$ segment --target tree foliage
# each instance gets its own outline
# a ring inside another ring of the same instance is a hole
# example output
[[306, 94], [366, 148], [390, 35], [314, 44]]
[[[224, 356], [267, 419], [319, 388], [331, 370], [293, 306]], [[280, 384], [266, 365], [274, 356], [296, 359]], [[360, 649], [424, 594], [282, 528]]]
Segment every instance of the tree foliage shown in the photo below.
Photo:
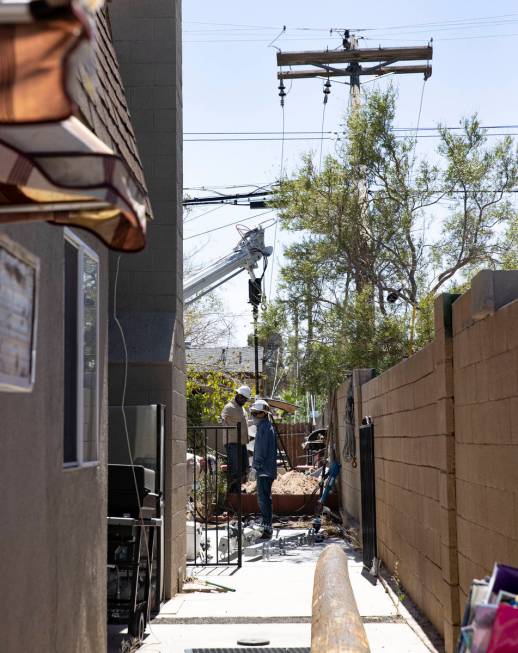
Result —
[[[418, 159], [414, 140], [398, 138], [393, 128], [396, 114], [396, 95], [393, 89], [370, 93], [362, 106], [347, 117], [347, 140], [338, 155], [327, 157], [320, 171], [308, 154], [294, 177], [283, 182], [275, 200], [285, 229], [300, 234], [297, 242], [286, 249], [279, 296], [272, 313], [283, 330], [287, 344], [289, 376], [310, 392], [323, 392], [342, 380], [346, 371], [358, 367], [386, 368], [433, 338], [433, 300], [438, 293], [468, 279], [482, 267], [516, 266], [518, 259], [518, 216], [509, 194], [518, 182], [518, 160], [515, 146], [509, 137], [495, 143], [490, 143], [476, 116], [463, 120], [457, 132], [440, 127], [439, 145], [430, 157]], [[270, 316], [263, 323], [264, 330], [272, 329]]]
[[232, 328], [232, 321], [225, 316], [223, 304], [219, 296], [211, 293], [203, 298], [185, 307], [184, 314], [184, 333], [185, 341], [192, 347], [207, 347], [216, 346], [222, 343], [226, 344], [231, 340]]
[[[227, 344], [231, 338], [232, 328], [231, 320], [226, 317], [222, 300], [216, 290], [184, 307], [184, 341], [192, 347], [206, 347], [215, 346], [221, 343]], [[202, 250], [198, 249], [189, 253], [184, 256], [184, 278], [188, 278], [201, 271], [201, 266], [196, 266], [194, 262], [195, 256]]]
[[187, 402], [187, 422], [190, 427], [199, 426], [203, 424], [217, 424], [224, 406], [233, 392], [238, 381], [222, 371], [211, 370], [201, 371], [190, 365], [187, 368], [186, 390]]

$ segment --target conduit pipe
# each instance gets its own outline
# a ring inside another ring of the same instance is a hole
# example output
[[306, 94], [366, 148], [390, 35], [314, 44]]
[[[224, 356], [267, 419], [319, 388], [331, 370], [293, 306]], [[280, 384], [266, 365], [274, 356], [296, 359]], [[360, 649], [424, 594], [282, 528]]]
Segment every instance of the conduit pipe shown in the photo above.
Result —
[[339, 545], [333, 544], [324, 549], [318, 560], [315, 572], [312, 605], [311, 648], [311, 653], [371, 653], [365, 631], [356, 603], [349, 579], [347, 555]]

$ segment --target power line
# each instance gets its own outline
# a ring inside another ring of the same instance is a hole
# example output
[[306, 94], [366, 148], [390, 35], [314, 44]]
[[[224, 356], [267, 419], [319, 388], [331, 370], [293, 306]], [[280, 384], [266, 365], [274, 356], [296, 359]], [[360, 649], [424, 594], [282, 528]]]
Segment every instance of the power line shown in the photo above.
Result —
[[[282, 139], [281, 137], [259, 137], [257, 138], [194, 138], [182, 139], [186, 142], [225, 142], [248, 141], [278, 141], [282, 140], [289, 141], [312, 140], [320, 141], [320, 137], [290, 137]], [[329, 140], [334, 140], [332, 139], [326, 139]]]
[[[451, 32], [457, 30], [472, 30], [479, 27], [500, 25], [505, 26], [515, 25], [518, 21], [513, 20], [496, 23], [482, 23], [471, 26], [462, 26], [448, 27], [436, 29], [427, 29], [413, 30], [398, 32], [386, 32], [380, 31], [379, 34], [371, 36], [359, 36], [360, 39], [373, 42], [389, 41], [394, 40], [411, 42], [416, 39], [405, 38], [413, 35], [416, 37], [424, 35], [433, 36], [435, 42], [464, 40], [490, 38], [495, 38], [516, 37], [516, 33], [503, 32], [491, 34], [481, 33], [482, 34], [466, 35], [461, 34], [452, 36], [435, 36], [439, 32]], [[262, 38], [253, 38], [249, 35], [245, 38], [211, 38], [184, 40], [184, 45], [204, 45], [237, 43], [255, 46], [255, 44], [266, 44], [270, 41], [266, 36]], [[313, 41], [322, 43], [324, 41], [335, 41], [340, 37], [331, 35], [326, 37], [322, 36], [318, 37], [285, 37], [282, 41], [299, 42], [308, 42]]]
[[[198, 132], [184, 132], [184, 135], [231, 135], [235, 134], [248, 135], [254, 135], [271, 134], [275, 135], [292, 134], [320, 134], [320, 131], [293, 131], [245, 131], [223, 132], [212, 132], [208, 131]], [[332, 134], [337, 132], [328, 131], [324, 133]]]
[[[253, 38], [247, 38], [243, 39], [214, 39], [192, 40], [185, 40], [182, 44], [187, 45], [217, 44], [220, 43], [224, 44], [229, 43], [244, 43], [249, 44], [262, 43], [266, 44], [269, 40], [266, 38], [257, 39]], [[474, 39], [506, 37], [515, 37], [516, 33], [503, 32], [494, 34], [479, 34], [467, 36], [434, 37], [434, 42], [439, 41], [444, 41]], [[370, 41], [386, 41], [391, 40], [408, 41], [416, 39], [401, 39], [397, 33], [392, 33], [394, 34], [377, 37], [358, 37], [363, 40]], [[313, 41], [321, 43], [327, 39], [317, 38], [291, 38], [287, 37], [283, 41], [302, 42], [306, 42]], [[409, 36], [412, 34], [419, 36], [425, 34], [430, 37], [430, 31], [421, 31], [419, 32], [402, 32], [403, 36]], [[335, 40], [336, 37], [330, 37], [326, 40]], [[512, 21], [507, 24], [513, 24], [517, 21]]]
[[[446, 25], [457, 25], [478, 23], [487, 24], [487, 21], [491, 21], [508, 18], [518, 17], [517, 13], [505, 14], [475, 17], [465, 17], [456, 19], [452, 19], [388, 26], [363, 28], [359, 27], [349, 28], [352, 32], [378, 31], [397, 29], [404, 29], [424, 27], [436, 27]], [[254, 29], [279, 30], [281, 25], [256, 25], [233, 23], [224, 23], [209, 21], [193, 21], [185, 20], [184, 24], [202, 25], [220, 27], [242, 29]], [[293, 27], [287, 27], [288, 30], [301, 31], [319, 31], [328, 32], [332, 31], [343, 32], [346, 27], [318, 27], [297, 26]]]
[[184, 221], [184, 225], [186, 224], [190, 224], [191, 222], [196, 220], [206, 215], [214, 212], [223, 208], [223, 205], [221, 205], [209, 210], [195, 216], [189, 219]]
[[[424, 93], [426, 82], [426, 77], [423, 81], [420, 98], [418, 113], [414, 136], [415, 140], [412, 157], [411, 168], [413, 168], [415, 160], [417, 144], [417, 138], [419, 130], [422, 110], [423, 105]], [[409, 172], [410, 175], [410, 169]]]
[[[359, 38], [371, 40], [387, 40], [401, 35], [406, 36], [434, 32], [433, 33], [459, 30], [463, 31], [499, 25], [511, 25], [517, 22], [518, 13], [510, 13], [491, 16], [463, 18], [378, 27], [350, 28], [352, 31], [373, 34], [373, 38], [364, 36]], [[184, 40], [184, 44], [192, 44], [240, 42], [252, 43], [257, 42], [271, 42], [270, 35], [264, 34], [263, 38], [261, 32], [279, 30], [281, 25], [257, 25], [230, 23], [221, 23], [197, 21], [186, 21], [186, 24], [203, 26], [201, 28], [184, 30], [185, 34], [204, 36], [215, 36], [215, 39], [203, 39]], [[289, 37], [285, 36], [284, 40], [296, 41], [307, 40], [321, 40], [328, 34], [328, 41], [342, 36], [345, 27], [329, 27], [325, 28], [307, 27], [292, 27], [282, 26], [281, 36], [289, 32], [304, 32], [308, 34], [321, 35], [317, 38]], [[456, 40], [505, 37], [517, 35], [506, 33], [488, 35], [484, 33], [470, 36], [459, 36], [439, 38], [435, 40]], [[261, 38], [250, 38], [255, 36], [254, 31]], [[234, 38], [243, 35], [247, 38]]]
[[234, 222], [228, 223], [212, 229], [201, 232], [192, 236], [184, 237], [184, 241], [187, 240], [205, 235], [213, 232], [218, 231], [227, 227], [235, 225], [252, 220], [254, 220], [262, 215], [270, 213], [278, 209], [270, 209], [270, 210], [263, 212], [259, 214], [238, 220]]
[[[281, 149], [280, 172], [280, 183], [282, 183], [284, 172], [284, 162], [285, 140], [285, 111], [284, 96], [281, 96], [282, 124], [282, 140]], [[275, 261], [275, 254], [279, 221], [279, 218], [277, 217], [274, 224], [275, 225], [273, 241], [272, 258], [270, 269], [270, 280], [268, 297], [271, 299]]]
[[512, 14], [496, 15], [481, 17], [452, 19], [440, 21], [436, 21], [421, 23], [408, 24], [404, 25], [389, 26], [374, 28], [357, 28], [352, 31], [364, 32], [367, 31], [378, 31], [396, 29], [404, 29], [416, 27], [431, 27], [452, 24], [463, 24], [467, 22], [471, 23], [476, 22], [484, 21], [484, 24], [488, 24], [485, 21], [514, 17], [518, 16], [517, 12]]
[[252, 187], [256, 190], [267, 187], [271, 186], [274, 182], [268, 182], [260, 184], [254, 183], [234, 185], [208, 185], [193, 187], [184, 187], [183, 190], [186, 191], [214, 191], [220, 189], [228, 190], [229, 189], [247, 188]]
[[[376, 32], [376, 36], [370, 37], [363, 36], [359, 38], [371, 40], [384, 35], [390, 36], [427, 34], [448, 31], [477, 29], [481, 27], [488, 27], [515, 24], [518, 20], [514, 19], [486, 21], [474, 21], [462, 23], [425, 24], [407, 27], [403, 26], [397, 27], [353, 29], [354, 33]], [[184, 30], [184, 34], [193, 34], [191, 35], [222, 37], [213, 39], [201, 38], [197, 40], [185, 40], [186, 43], [221, 42], [263, 42], [270, 41], [270, 35], [260, 33], [260, 27], [255, 30], [251, 28], [243, 29], [207, 30]], [[335, 28], [328, 29], [307, 29], [306, 32], [312, 32], [315, 36], [307, 37], [285, 37], [284, 41], [319, 40], [325, 39], [332, 40], [343, 38], [343, 30]], [[297, 31], [297, 28], [288, 28], [283, 27], [278, 37], [289, 31]], [[280, 29], [272, 26], [271, 31]], [[252, 33], [257, 30], [257, 34]]]
[[223, 311], [221, 312], [213, 311], [215, 312], [196, 312], [196, 316], [202, 317], [203, 316], [207, 316], [214, 315], [224, 317], [249, 317], [249, 313], [227, 313]]
[[245, 199], [257, 197], [262, 197], [273, 194], [275, 191], [271, 190], [258, 191], [254, 191], [250, 193], [229, 195], [219, 194], [213, 197], [195, 198], [190, 198], [182, 203], [185, 206], [206, 204], [207, 203], [212, 203], [220, 201], [236, 201], [241, 199]]
[[[210, 131], [190, 132], [184, 132], [185, 135], [261, 135], [268, 134], [272, 135], [293, 134], [321, 134], [321, 130], [315, 131], [294, 130], [286, 131], [271, 131], [263, 130], [261, 131], [236, 131], [214, 132]], [[499, 125], [481, 125], [480, 129], [518, 129], [518, 124], [501, 124]], [[417, 127], [405, 127], [397, 126], [392, 129], [394, 131], [415, 131]], [[419, 126], [418, 131], [437, 131], [439, 127], [423, 127]], [[444, 129], [451, 130], [463, 130], [463, 126], [445, 126]], [[328, 130], [323, 133], [330, 134], [339, 134], [337, 131]], [[255, 184], [247, 184], [252, 187]]]
[[[261, 138], [202, 138], [184, 139], [184, 142], [212, 142], [216, 143], [237, 142], [260, 142], [279, 141], [284, 140], [280, 137], [263, 137]], [[417, 139], [428, 138], [441, 138], [441, 134], [419, 134], [415, 135], [409, 134], [396, 134], [396, 138], [406, 139], [419, 138]], [[284, 141], [321, 141], [321, 137], [294, 137], [292, 138], [285, 138]], [[490, 133], [486, 135], [489, 137], [514, 136], [518, 136], [518, 132], [502, 132], [500, 133]], [[333, 141], [338, 141], [343, 140], [343, 137], [338, 135], [334, 138], [326, 137], [322, 140]]]

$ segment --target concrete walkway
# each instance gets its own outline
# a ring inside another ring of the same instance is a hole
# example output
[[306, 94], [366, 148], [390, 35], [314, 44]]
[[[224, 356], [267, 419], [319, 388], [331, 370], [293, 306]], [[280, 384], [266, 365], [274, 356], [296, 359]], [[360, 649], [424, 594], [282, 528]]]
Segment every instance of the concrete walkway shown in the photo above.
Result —
[[[288, 550], [286, 557], [274, 554], [269, 560], [245, 561], [241, 570], [203, 567], [188, 570], [190, 574], [233, 588], [236, 592], [214, 593], [183, 593], [166, 603], [147, 631], [147, 636], [141, 651], [157, 653], [181, 653], [197, 648], [240, 648], [236, 642], [241, 638], [266, 638], [272, 647], [310, 647], [312, 587], [316, 561], [325, 544]], [[362, 563], [342, 540], [332, 539], [326, 543], [336, 542], [345, 548], [349, 558], [349, 575], [359, 610], [364, 622], [372, 653], [427, 653], [439, 651], [403, 606], [396, 607], [397, 598], [382, 585], [362, 575]]]

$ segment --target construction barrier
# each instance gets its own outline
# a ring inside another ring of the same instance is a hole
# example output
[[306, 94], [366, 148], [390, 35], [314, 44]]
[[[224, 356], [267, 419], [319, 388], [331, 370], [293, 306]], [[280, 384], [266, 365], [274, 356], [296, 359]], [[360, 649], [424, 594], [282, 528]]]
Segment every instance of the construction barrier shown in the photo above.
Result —
[[370, 653], [369, 647], [364, 627], [360, 617], [349, 579], [347, 556], [340, 546], [334, 544], [325, 548], [318, 560], [315, 572], [312, 605], [311, 648], [311, 653]]

